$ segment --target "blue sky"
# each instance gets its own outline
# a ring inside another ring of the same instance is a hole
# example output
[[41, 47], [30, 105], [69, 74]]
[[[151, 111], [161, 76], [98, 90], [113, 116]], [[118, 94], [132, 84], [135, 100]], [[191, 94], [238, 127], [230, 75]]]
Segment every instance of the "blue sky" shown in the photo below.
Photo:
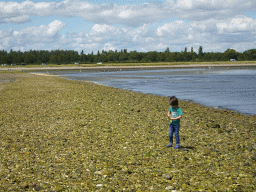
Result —
[[120, 0], [76, 0], [56, 1], [46, 0], [42, 1], [38, 0], [24, 0], [8, 1], [0, 1], [0, 48], [9, 51], [10, 49], [23, 51], [34, 50], [42, 50], [69, 49], [87, 53], [99, 50], [116, 50], [127, 49], [131, 51], [135, 50], [144, 52], [149, 51], [163, 51], [168, 47], [173, 51], [180, 51], [187, 47], [189, 51], [192, 46], [196, 52], [201, 45], [204, 52], [222, 52], [229, 48], [233, 48], [237, 51], [242, 52], [249, 49], [255, 48], [256, 38], [256, 2], [252, 0], [139, 0], [132, 0], [128, 1]]

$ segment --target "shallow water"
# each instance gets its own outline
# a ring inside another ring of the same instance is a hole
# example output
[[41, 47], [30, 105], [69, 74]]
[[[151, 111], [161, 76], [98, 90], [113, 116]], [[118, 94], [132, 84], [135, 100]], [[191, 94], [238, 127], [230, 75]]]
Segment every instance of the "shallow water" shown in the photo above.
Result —
[[246, 114], [251, 114], [256, 115], [256, 68], [223, 68], [220, 67], [216, 68], [194, 68], [172, 69], [167, 69], [133, 70], [126, 71], [118, 69], [110, 71], [85, 71], [53, 72], [67, 78], [77, 80], [85, 80], [90, 81], [104, 85], [146, 93], [164, 96], [170, 96], [174, 95], [178, 98], [184, 100], [191, 100], [197, 103], [218, 108], [225, 108]]

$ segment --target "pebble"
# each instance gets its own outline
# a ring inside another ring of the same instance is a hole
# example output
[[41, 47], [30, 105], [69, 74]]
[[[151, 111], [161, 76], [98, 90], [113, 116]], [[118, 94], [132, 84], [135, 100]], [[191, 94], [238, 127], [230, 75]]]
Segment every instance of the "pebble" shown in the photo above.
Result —
[[168, 186], [164, 189], [169, 190], [173, 190], [175, 188], [172, 186]]
[[162, 177], [168, 180], [171, 180], [171, 176], [168, 174], [163, 174]]

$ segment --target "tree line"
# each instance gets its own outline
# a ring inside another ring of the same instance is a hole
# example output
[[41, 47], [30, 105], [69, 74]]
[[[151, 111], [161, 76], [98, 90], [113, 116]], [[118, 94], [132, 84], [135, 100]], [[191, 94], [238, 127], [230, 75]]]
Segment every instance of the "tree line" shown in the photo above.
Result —
[[244, 53], [237, 52], [233, 49], [227, 49], [224, 53], [218, 52], [203, 52], [203, 48], [204, 47], [200, 46], [197, 54], [196, 51], [195, 53], [192, 46], [190, 51], [188, 51], [186, 46], [184, 51], [178, 52], [171, 52], [168, 47], [164, 52], [151, 51], [147, 52], [141, 52], [133, 51], [127, 52], [127, 49], [121, 49], [121, 51], [113, 50], [106, 51], [102, 50], [101, 53], [99, 50], [95, 55], [93, 52], [86, 54], [82, 50], [80, 54], [76, 51], [72, 50], [54, 50], [50, 51], [46, 50], [32, 50], [23, 52], [10, 50], [10, 53], [4, 50], [0, 51], [0, 64], [39, 64], [43, 63], [60, 64], [64, 64], [79, 63], [83, 64], [100, 62], [105, 63], [115, 63], [119, 62], [123, 63], [127, 62], [132, 63], [139, 63], [162, 62], [204, 62], [225, 61], [229, 61], [230, 59], [234, 59], [240, 61], [247, 61], [256, 60], [256, 49], [252, 49], [242, 52]]

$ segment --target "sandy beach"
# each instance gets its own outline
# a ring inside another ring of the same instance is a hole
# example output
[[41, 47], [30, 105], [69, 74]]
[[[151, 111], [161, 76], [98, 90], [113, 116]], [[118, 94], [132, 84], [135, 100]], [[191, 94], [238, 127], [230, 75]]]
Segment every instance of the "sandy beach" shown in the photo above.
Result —
[[130, 69], [135, 68], [133, 69], [140, 68], [189, 68], [194, 67], [192, 68], [201, 67], [255, 67], [256, 65], [256, 63], [248, 64], [247, 63], [241, 64], [232, 63], [228, 64], [194, 64], [182, 65], [184, 64], [176, 65], [150, 65], [150, 64], [146, 66], [145, 65], [131, 66], [100, 66], [102, 65], [92, 67], [82, 66], [72, 66], [62, 67], [64, 66], [56, 67], [0, 67], [0, 71], [16, 70], [20, 71], [24, 71], [43, 70], [70, 70], [89, 69]]

